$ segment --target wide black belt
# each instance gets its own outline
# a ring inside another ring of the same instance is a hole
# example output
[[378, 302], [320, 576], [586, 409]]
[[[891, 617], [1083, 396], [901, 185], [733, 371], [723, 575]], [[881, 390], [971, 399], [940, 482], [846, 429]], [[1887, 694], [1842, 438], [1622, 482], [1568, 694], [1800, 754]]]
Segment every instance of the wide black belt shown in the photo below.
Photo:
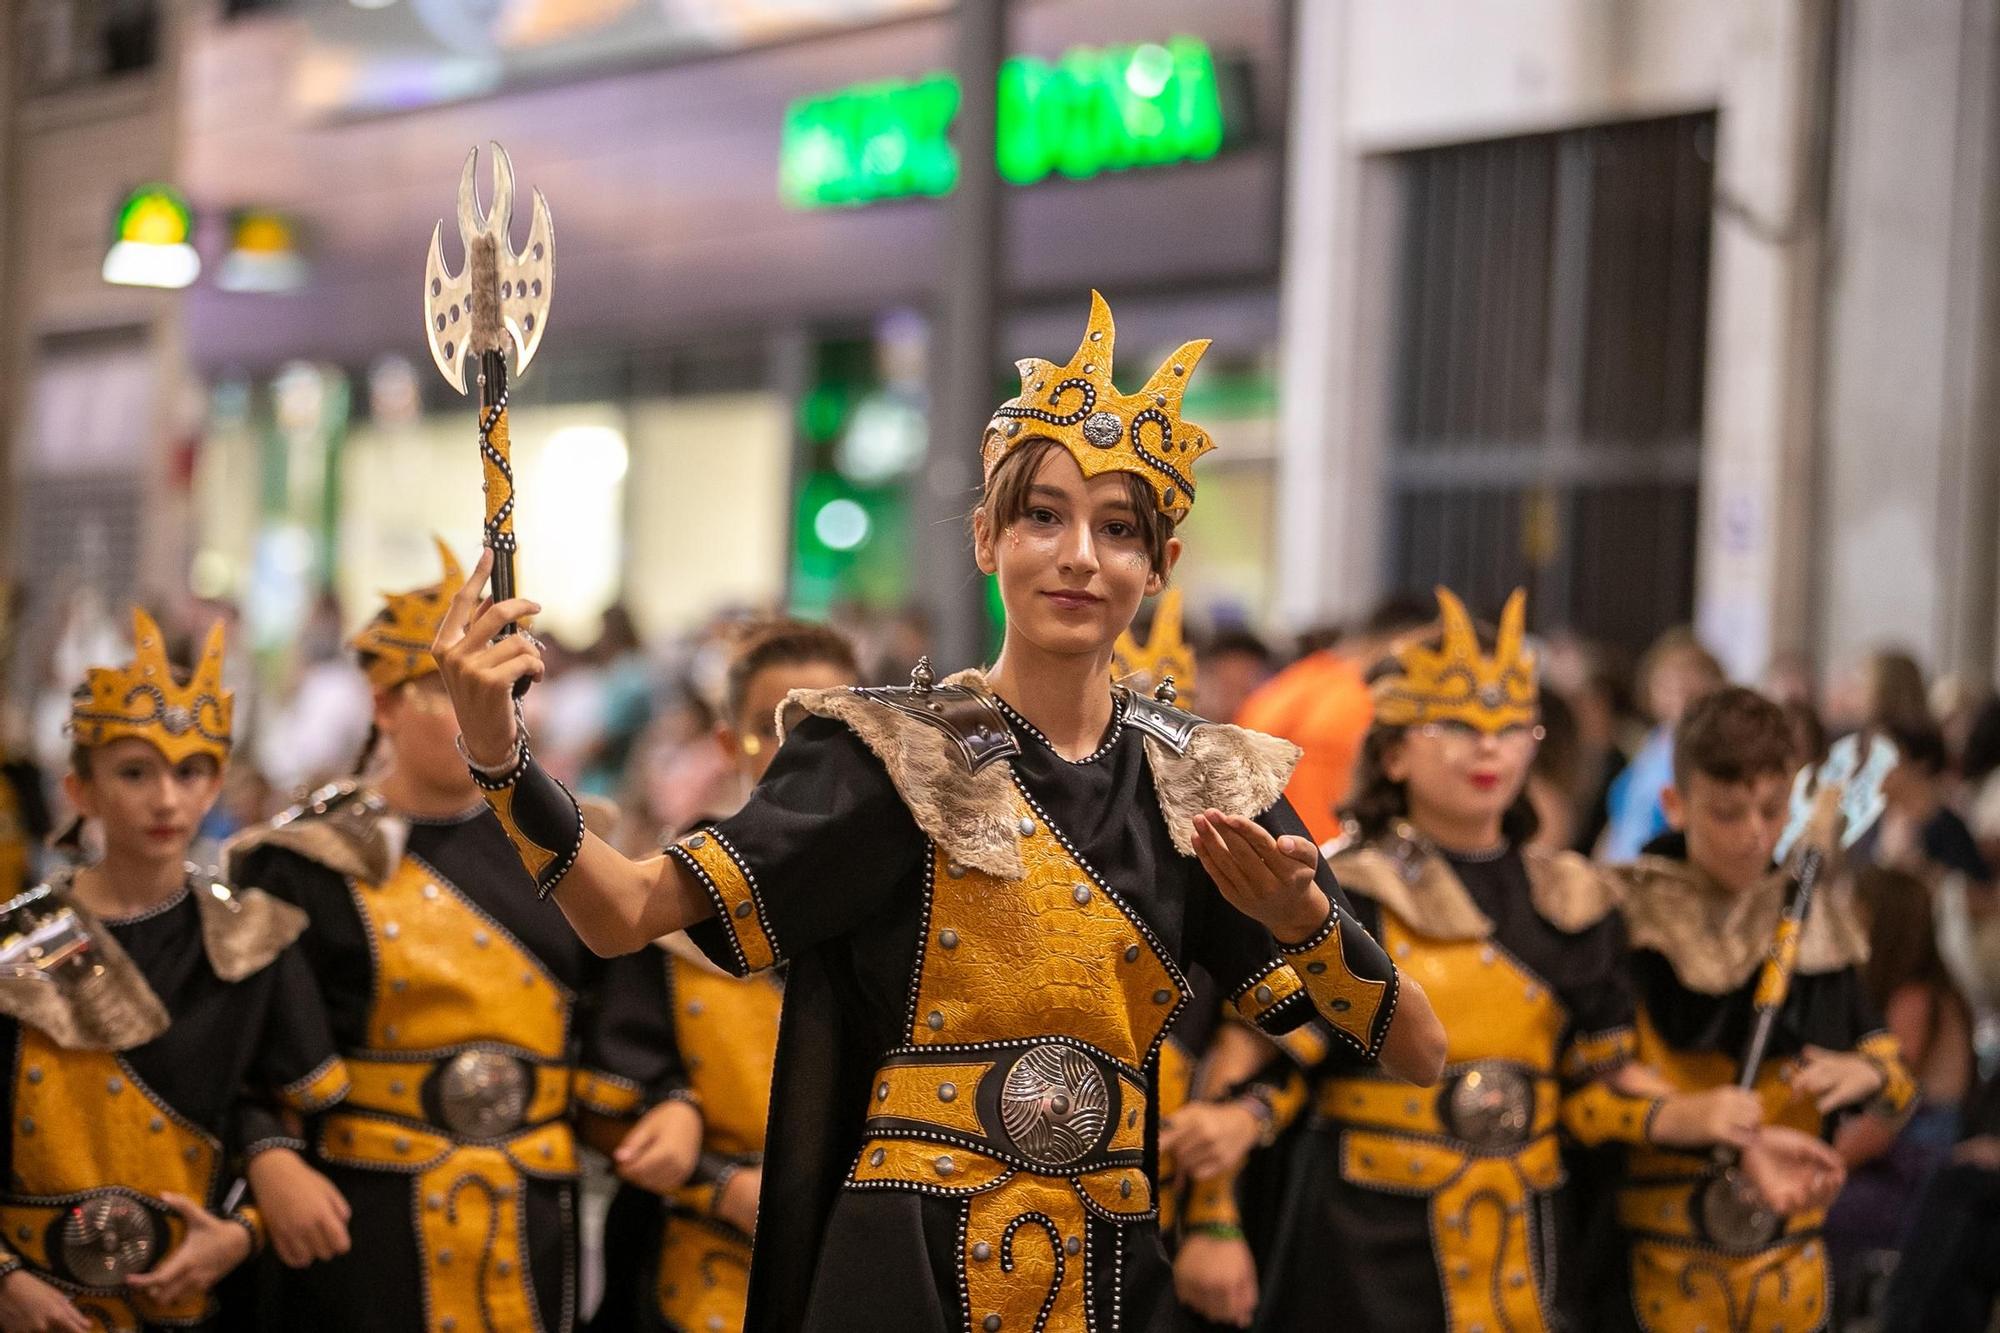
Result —
[[1151, 1090], [1141, 1072], [1080, 1041], [1044, 1037], [975, 1045], [902, 1048], [886, 1056], [871, 1084], [870, 1111], [863, 1133], [870, 1137], [906, 1136], [960, 1146], [1038, 1174], [1073, 1175], [1142, 1164], [1144, 1124]]

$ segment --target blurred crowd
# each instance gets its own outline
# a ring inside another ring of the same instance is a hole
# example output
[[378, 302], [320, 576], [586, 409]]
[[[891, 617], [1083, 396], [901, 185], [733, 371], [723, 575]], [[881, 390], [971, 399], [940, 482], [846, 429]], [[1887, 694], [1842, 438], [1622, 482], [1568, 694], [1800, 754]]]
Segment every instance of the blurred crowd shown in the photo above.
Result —
[[[2000, 1062], [2000, 703], [1989, 684], [1931, 675], [1911, 655], [1887, 646], [1819, 677], [1803, 663], [1779, 662], [1758, 685], [1789, 712], [1800, 754], [1824, 756], [1832, 740], [1865, 729], [1892, 739], [1902, 759], [1885, 784], [1886, 811], [1855, 855], [1874, 940], [1867, 984], [1922, 1085], [1923, 1111], [1898, 1135], [1859, 1122], [1835, 1144], [1850, 1163], [1850, 1184], [1828, 1227], [1850, 1315], [1879, 1306], [1925, 1195], [1941, 1167], [1971, 1176], [1982, 1199], [2000, 1182], [2000, 1138], [1980, 1135], [1975, 1108], [2000, 1100], [1979, 1086]], [[572, 788], [618, 804], [620, 837], [633, 852], [741, 798], [740, 778], [713, 740], [731, 645], [755, 609], [721, 610], [688, 634], [645, 639], [624, 606], [611, 606], [591, 644], [549, 643], [550, 675], [524, 702], [538, 754]], [[1675, 628], [1635, 659], [1567, 633], [1541, 640], [1543, 741], [1529, 780], [1544, 846], [1627, 862], [1668, 827], [1659, 794], [1670, 783], [1673, 728], [1692, 702], [1726, 682], [1724, 668], [1689, 628]], [[1181, 700], [1205, 716], [1289, 737], [1307, 751], [1290, 793], [1317, 837], [1330, 841], [1371, 707], [1365, 672], [1399, 637], [1433, 623], [1430, 599], [1404, 595], [1355, 622], [1277, 643], [1236, 627], [1197, 638], [1198, 692]], [[355, 770], [370, 737], [371, 694], [345, 643], [351, 629], [328, 596], [278, 661], [253, 659], [242, 634], [230, 634], [229, 684], [237, 691], [237, 758], [205, 835], [210, 846]], [[83, 592], [48, 607], [16, 604], [7, 638], [0, 752], [21, 798], [11, 815], [42, 833], [65, 822], [54, 778], [67, 766], [69, 694], [89, 663], [124, 660], [122, 615]], [[928, 644], [924, 616], [842, 608], [831, 619], [858, 646], [865, 680], [900, 684]], [[176, 658], [214, 618], [238, 619], [230, 604], [189, 601], [162, 616]]]

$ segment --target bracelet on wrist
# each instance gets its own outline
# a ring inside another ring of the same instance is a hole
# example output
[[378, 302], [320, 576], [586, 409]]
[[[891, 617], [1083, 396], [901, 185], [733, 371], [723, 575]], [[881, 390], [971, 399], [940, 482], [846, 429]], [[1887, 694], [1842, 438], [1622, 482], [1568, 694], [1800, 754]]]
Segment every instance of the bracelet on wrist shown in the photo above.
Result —
[[1201, 1236], [1219, 1240], [1232, 1241], [1243, 1241], [1246, 1237], [1242, 1226], [1230, 1223], [1213, 1222], [1192, 1225], [1185, 1230], [1188, 1236]]

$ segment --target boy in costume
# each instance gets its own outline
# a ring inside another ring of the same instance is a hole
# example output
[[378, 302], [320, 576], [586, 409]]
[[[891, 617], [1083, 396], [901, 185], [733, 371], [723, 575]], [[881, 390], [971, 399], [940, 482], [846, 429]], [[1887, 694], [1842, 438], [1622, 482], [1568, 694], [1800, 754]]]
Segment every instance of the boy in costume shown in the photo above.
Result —
[[[140, 1329], [209, 1327], [217, 1317], [216, 1286], [263, 1244], [264, 1222], [239, 1185], [245, 1166], [259, 1187], [299, 1184], [294, 1147], [269, 1130], [281, 1108], [307, 1113], [338, 1101], [347, 1085], [309, 969], [296, 946], [304, 915], [253, 888], [233, 888], [185, 862], [200, 821], [219, 793], [231, 739], [232, 698], [221, 686], [223, 639], [216, 625], [191, 677], [176, 675], [155, 622], [134, 609], [135, 657], [128, 666], [92, 668], [74, 697], [70, 725], [75, 749], [64, 789], [79, 812], [102, 830], [104, 854], [96, 863], [62, 871], [0, 909], [0, 1037], [7, 1077], [0, 1151], [9, 1183], [0, 1200], [0, 1326], [135, 1333]], [[337, 1245], [340, 1219], [323, 1189], [315, 1213]]]
[[[1681, 1091], [1734, 1085], [1759, 1002], [1760, 970], [1778, 935], [1790, 877], [1771, 860], [1785, 826], [1796, 758], [1785, 712], [1753, 690], [1728, 686], [1692, 704], [1674, 732], [1672, 783], [1662, 800], [1672, 831], [1651, 843], [1636, 862], [1617, 869], [1631, 951], [1628, 965], [1637, 1001], [1637, 1055]], [[1628, 1151], [1616, 1206], [1629, 1250], [1624, 1297], [1609, 1317], [1651, 1333], [1705, 1326], [1719, 1333], [1801, 1333], [1826, 1326], [1830, 1301], [1825, 1253], [1816, 1231], [1840, 1179], [1835, 1164], [1811, 1205], [1781, 1214], [1732, 1192], [1713, 1158], [1645, 1143]], [[1845, 877], [1824, 875], [1793, 945], [1798, 962], [1753, 1086], [1769, 1121], [1820, 1138], [1837, 1114], [1861, 1112], [1900, 1121], [1914, 1102], [1914, 1085], [1871, 1003], [1861, 973], [1869, 937]]]
[[462, 572], [440, 541], [443, 577], [431, 585], [393, 596], [352, 642], [375, 694], [375, 725], [392, 758], [378, 779], [329, 785], [272, 823], [241, 835], [228, 847], [231, 867], [303, 909], [311, 921], [301, 944], [318, 977], [354, 1089], [344, 1103], [307, 1127], [311, 1159], [337, 1184], [353, 1211], [353, 1250], [336, 1259], [279, 1275], [281, 1317], [292, 1329], [411, 1331], [563, 1330], [574, 1326], [576, 1298], [576, 1109], [628, 1116], [641, 1097], [615, 1050], [596, 1043], [586, 1008], [599, 967], [563, 921], [536, 900], [507, 832], [489, 813], [456, 750], [456, 727], [428, 645]]

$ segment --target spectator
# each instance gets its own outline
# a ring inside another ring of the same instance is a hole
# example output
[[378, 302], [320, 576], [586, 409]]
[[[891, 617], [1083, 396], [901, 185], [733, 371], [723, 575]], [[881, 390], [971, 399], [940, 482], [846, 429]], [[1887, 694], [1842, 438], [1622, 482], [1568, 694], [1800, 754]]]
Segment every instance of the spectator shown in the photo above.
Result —
[[1660, 794], [1673, 782], [1673, 732], [1690, 704], [1726, 683], [1724, 670], [1688, 627], [1668, 630], [1650, 647], [1639, 668], [1640, 699], [1654, 726], [1642, 746], [1612, 785], [1607, 798], [1608, 822], [1601, 850], [1602, 859], [1614, 863], [1634, 861], [1646, 845], [1668, 830]]
[[1250, 696], [1272, 676], [1276, 661], [1271, 649], [1251, 631], [1238, 629], [1215, 634], [1197, 655], [1201, 686], [1198, 710], [1203, 717], [1216, 722], [1236, 722]]
[[1991, 871], [1964, 819], [1948, 804], [1951, 784], [1944, 738], [1935, 727], [1928, 724], [1887, 730], [1902, 758], [1882, 784], [1887, 807], [1873, 836], [1873, 859], [1879, 864], [1903, 868], [1934, 885], [1946, 874], [1962, 875], [1969, 884], [1983, 888], [1991, 883]]
[[1856, 886], [1870, 921], [1870, 957], [1864, 974], [1870, 998], [1897, 1042], [1919, 1088], [1918, 1108], [1899, 1131], [1875, 1115], [1855, 1115], [1841, 1126], [1834, 1143], [1851, 1168], [1848, 1183], [1825, 1223], [1839, 1305], [1851, 1316], [1871, 1312], [1875, 1291], [1892, 1268], [1906, 1228], [1933, 1173], [1948, 1161], [1959, 1132], [1962, 1106], [1976, 1081], [1971, 1014], [1939, 951], [1927, 887], [1922, 880], [1898, 871], [1869, 866], [1861, 871]]
[[1373, 718], [1374, 705], [1365, 674], [1398, 636], [1430, 624], [1435, 614], [1429, 602], [1405, 596], [1388, 600], [1372, 614], [1360, 632], [1299, 660], [1264, 684], [1244, 703], [1238, 718], [1241, 725], [1293, 741], [1304, 752], [1285, 793], [1316, 842], [1328, 842], [1340, 831], [1335, 809], [1345, 800], [1362, 740]]

